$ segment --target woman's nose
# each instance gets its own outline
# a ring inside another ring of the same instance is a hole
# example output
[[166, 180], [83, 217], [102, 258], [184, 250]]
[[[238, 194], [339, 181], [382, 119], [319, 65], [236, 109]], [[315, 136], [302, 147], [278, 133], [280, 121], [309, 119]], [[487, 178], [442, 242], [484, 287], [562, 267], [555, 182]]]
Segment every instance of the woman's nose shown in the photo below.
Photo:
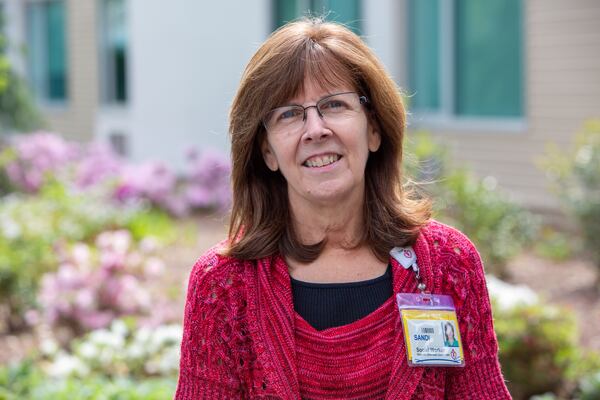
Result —
[[319, 140], [330, 135], [331, 135], [331, 131], [328, 129], [324, 120], [319, 113], [316, 107], [311, 107], [306, 110], [306, 117], [304, 123], [304, 136], [303, 134], [305, 140]]

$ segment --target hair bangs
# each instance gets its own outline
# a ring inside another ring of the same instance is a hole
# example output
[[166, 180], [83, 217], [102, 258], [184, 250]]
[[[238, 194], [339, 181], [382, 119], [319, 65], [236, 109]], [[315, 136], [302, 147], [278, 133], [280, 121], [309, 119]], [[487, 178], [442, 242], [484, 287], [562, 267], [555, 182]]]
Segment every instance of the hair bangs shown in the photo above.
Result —
[[357, 90], [357, 83], [346, 64], [327, 47], [311, 38], [305, 38], [294, 51], [287, 52], [279, 61], [280, 66], [271, 81], [277, 86], [271, 89], [272, 95], [269, 102], [270, 109], [279, 106], [292, 98], [302, 94], [305, 89], [306, 82], [310, 80], [323, 89], [333, 89], [350, 85], [352, 89]]
[[347, 65], [328, 48], [322, 44], [311, 39], [306, 48], [304, 55], [305, 59], [304, 74], [301, 90], [304, 90], [304, 85], [306, 81], [311, 80], [323, 89], [332, 89], [344, 86], [351, 85], [350, 89], [356, 89], [357, 85]]

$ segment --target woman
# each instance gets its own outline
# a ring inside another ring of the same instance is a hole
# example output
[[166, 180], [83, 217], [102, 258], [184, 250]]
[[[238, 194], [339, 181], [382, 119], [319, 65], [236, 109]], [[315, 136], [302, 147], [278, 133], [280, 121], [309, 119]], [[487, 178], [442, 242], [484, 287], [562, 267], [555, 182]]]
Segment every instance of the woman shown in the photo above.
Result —
[[[357, 36], [343, 26], [314, 19], [306, 19], [286, 25], [270, 36], [248, 63], [231, 109], [233, 203], [229, 239], [203, 254], [191, 272], [186, 306], [177, 399], [299, 398], [390, 399], [452, 398], [509, 399], [497, 361], [497, 346], [480, 258], [472, 244], [460, 232], [429, 219], [429, 203], [410, 199], [400, 184], [405, 113], [399, 91], [375, 56]], [[418, 292], [413, 271], [404, 269], [388, 253], [394, 246], [413, 246], [419, 262], [422, 283], [434, 293], [450, 294], [456, 304], [465, 354], [465, 368], [409, 367], [399, 314], [393, 294]]]
[[459, 347], [458, 342], [455, 336], [454, 326], [450, 322], [446, 322], [445, 324], [444, 322], [444, 345], [448, 347]]

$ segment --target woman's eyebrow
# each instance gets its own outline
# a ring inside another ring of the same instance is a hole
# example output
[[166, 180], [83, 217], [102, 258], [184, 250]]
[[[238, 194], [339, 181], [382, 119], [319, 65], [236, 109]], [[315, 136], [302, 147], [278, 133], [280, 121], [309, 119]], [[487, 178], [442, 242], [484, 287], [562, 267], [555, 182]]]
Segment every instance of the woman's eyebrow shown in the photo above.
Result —
[[[322, 96], [313, 104], [315, 104], [328, 97], [338, 94], [351, 92], [350, 90], [340, 89], [339, 90], [333, 91], [328, 91]], [[304, 105], [298, 102], [294, 102], [290, 100], [288, 102], [276, 107], [276, 108], [290, 106], [299, 106], [304, 107]]]

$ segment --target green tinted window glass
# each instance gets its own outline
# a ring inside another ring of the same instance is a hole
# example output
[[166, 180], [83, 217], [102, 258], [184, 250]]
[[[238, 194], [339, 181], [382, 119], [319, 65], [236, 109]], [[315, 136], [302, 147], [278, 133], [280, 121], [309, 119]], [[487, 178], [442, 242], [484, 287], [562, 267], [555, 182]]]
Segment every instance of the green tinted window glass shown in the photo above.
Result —
[[34, 92], [41, 98], [47, 100], [64, 100], [67, 96], [67, 55], [65, 39], [65, 10], [64, 1], [38, 1], [27, 4], [27, 47], [28, 77]]
[[328, 19], [334, 21], [339, 22], [344, 24], [358, 34], [360, 34], [361, 27], [360, 22], [360, 2], [356, 0], [352, 1], [344, 0], [329, 0], [323, 2], [326, 10], [325, 12], [328, 13]]
[[440, 9], [439, 0], [410, 0], [409, 5], [409, 58], [408, 63], [409, 70], [410, 102], [411, 108], [423, 111], [434, 111], [440, 109], [440, 46], [439, 41]]
[[48, 67], [48, 98], [52, 100], [60, 100], [66, 98], [66, 59], [65, 36], [65, 11], [63, 2], [49, 2], [47, 9], [47, 25], [48, 33], [47, 37], [48, 43], [47, 47], [48, 51], [47, 55]]
[[319, 16], [324, 15], [327, 20], [339, 22], [346, 25], [356, 33], [360, 34], [361, 29], [360, 18], [360, 0], [274, 0], [273, 5], [274, 12], [275, 28], [279, 27], [302, 16], [309, 15]]
[[455, 19], [456, 50], [455, 57], [455, 110], [456, 114], [468, 116], [487, 116], [510, 117], [521, 116], [523, 112], [522, 97], [522, 22], [521, 15], [522, 5], [520, 0], [456, 0]]
[[275, 24], [275, 28], [278, 28], [286, 23], [295, 19], [299, 16], [299, 8], [296, 0], [275, 0], [273, 3], [274, 18]]
[[126, 9], [124, 0], [103, 0], [102, 5], [102, 22], [101, 26], [102, 30], [102, 92], [103, 100], [110, 103], [116, 102], [121, 103], [126, 102], [128, 97], [128, 76], [127, 72], [128, 56], [128, 37]]

